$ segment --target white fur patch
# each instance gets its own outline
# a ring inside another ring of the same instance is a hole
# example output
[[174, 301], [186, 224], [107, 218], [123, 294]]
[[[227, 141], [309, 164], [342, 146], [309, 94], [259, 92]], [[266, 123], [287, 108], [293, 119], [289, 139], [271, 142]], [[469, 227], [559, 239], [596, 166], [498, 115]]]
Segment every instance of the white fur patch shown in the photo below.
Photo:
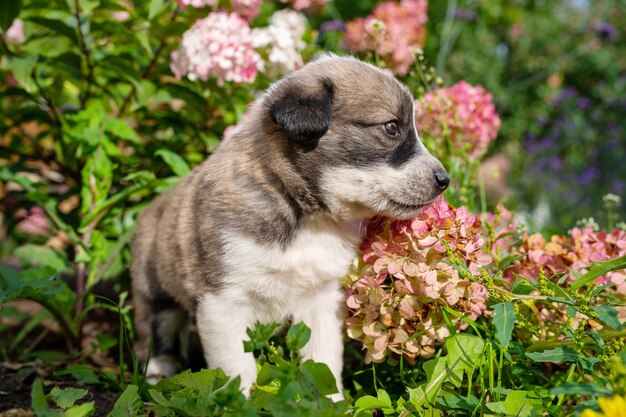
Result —
[[151, 384], [155, 384], [164, 377], [169, 377], [175, 375], [177, 370], [176, 360], [173, 356], [169, 355], [160, 355], [155, 357], [151, 358], [147, 366], [146, 374], [146, 378], [147, 382]]
[[[261, 245], [244, 236], [230, 232], [223, 235], [227, 275], [223, 277], [225, 287], [217, 294], [206, 294], [200, 298], [196, 312], [199, 332], [209, 367], [220, 367], [230, 376], [240, 375], [245, 394], [256, 380], [256, 366], [252, 354], [243, 352], [243, 341], [247, 339], [245, 327], [252, 327], [257, 320], [262, 322], [281, 321], [291, 317], [297, 322], [304, 321], [312, 330], [311, 342], [302, 351], [304, 356], [327, 364], [334, 375], [341, 391], [343, 304], [343, 293], [338, 279], [346, 274], [356, 254], [356, 250], [362, 238], [360, 222], [340, 223], [326, 216], [318, 215], [306, 222], [287, 248]], [[338, 399], [343, 396], [339, 394], [332, 398]]]

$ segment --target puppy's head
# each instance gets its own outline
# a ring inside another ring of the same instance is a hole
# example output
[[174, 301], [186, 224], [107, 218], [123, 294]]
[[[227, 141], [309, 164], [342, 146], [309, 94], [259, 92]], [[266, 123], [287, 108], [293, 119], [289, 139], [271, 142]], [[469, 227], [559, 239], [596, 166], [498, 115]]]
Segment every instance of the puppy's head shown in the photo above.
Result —
[[372, 66], [352, 58], [329, 56], [309, 64], [274, 85], [264, 99], [263, 111], [267, 114], [267, 132], [272, 140], [282, 141], [284, 153], [298, 172], [306, 181], [312, 192], [334, 215], [344, 218], [360, 218], [375, 215], [385, 215], [397, 218], [409, 218], [419, 213], [423, 207], [434, 200], [450, 183], [443, 165], [427, 151], [419, 139], [415, 126], [413, 97], [406, 88], [393, 77]]

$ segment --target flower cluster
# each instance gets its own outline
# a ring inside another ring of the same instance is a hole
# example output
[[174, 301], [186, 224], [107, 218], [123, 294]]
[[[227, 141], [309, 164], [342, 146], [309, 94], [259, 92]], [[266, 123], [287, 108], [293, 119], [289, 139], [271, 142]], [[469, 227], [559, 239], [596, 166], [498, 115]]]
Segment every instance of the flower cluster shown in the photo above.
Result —
[[256, 48], [265, 48], [267, 51], [267, 72], [271, 75], [278, 75], [291, 72], [303, 65], [302, 57], [300, 52], [306, 47], [306, 43], [302, 39], [305, 32], [306, 22], [306, 18], [301, 13], [291, 10], [286, 9], [275, 12], [272, 16], [268, 27], [256, 28], [253, 31], [253, 46]]
[[259, 14], [262, 0], [231, 0], [231, 4], [233, 11], [237, 13], [245, 19], [250, 22], [256, 18]]
[[304, 10], [308, 11], [312, 13], [317, 13], [323, 10], [324, 8], [330, 0], [279, 0], [283, 3], [287, 3], [291, 5], [295, 10]]
[[197, 21], [191, 29], [184, 33], [181, 48], [171, 53], [171, 69], [178, 79], [186, 76], [191, 80], [201, 79], [206, 80], [211, 76], [217, 77], [218, 83], [222, 84], [226, 81], [232, 81], [238, 83], [254, 81], [258, 71], [263, 70], [263, 61], [252, 45], [252, 32], [247, 22], [236, 13], [218, 12], [213, 12], [203, 19]]
[[[472, 275], [477, 275], [479, 268], [491, 262], [491, 256], [484, 252], [481, 221], [463, 206], [455, 210], [440, 196], [436, 201], [414, 219], [405, 221], [373, 220], [368, 226], [368, 236], [363, 246], [363, 256], [355, 265], [347, 282], [348, 292], [347, 304], [351, 313], [346, 322], [349, 336], [362, 342], [366, 351], [366, 361], [381, 362], [390, 354], [404, 355], [409, 361], [419, 356], [430, 357], [435, 351], [435, 344], [442, 343], [449, 332], [444, 319], [444, 308], [451, 308], [474, 319], [483, 314], [486, 309], [487, 289], [481, 285], [463, 278], [455, 267], [447, 261], [447, 249], [460, 261], [465, 264]], [[460, 330], [467, 325], [455, 316], [448, 315], [449, 320]]]
[[[626, 255], [626, 231], [616, 229], [611, 232], [597, 231], [589, 227], [580, 228], [576, 226], [571, 232], [571, 236], [552, 235], [548, 241], [539, 233], [524, 236], [518, 253], [525, 256], [522, 260], [516, 262], [514, 267], [506, 272], [505, 278], [514, 281], [514, 273], [534, 281], [541, 273], [548, 278], [558, 273], [569, 273], [569, 281], [583, 273], [595, 262], [609, 260]], [[594, 284], [601, 285], [610, 284], [606, 291], [614, 294], [621, 298], [626, 297], [626, 270], [617, 270], [598, 277]], [[567, 321], [568, 315], [565, 305], [557, 305], [557, 310], [549, 309], [545, 306], [540, 310], [544, 320], [555, 321]], [[626, 307], [620, 306], [614, 308], [618, 311], [618, 317], [620, 321], [626, 320]], [[578, 313], [576, 317], [570, 317], [575, 326], [584, 316]], [[595, 322], [595, 327], [599, 328], [603, 326]]]
[[[611, 232], [601, 231], [596, 231], [589, 227], [582, 228], [576, 227], [571, 230], [571, 236], [553, 235], [548, 241], [539, 233], [523, 236], [520, 253], [526, 255], [524, 259], [516, 263], [515, 267], [510, 273], [514, 272], [529, 279], [535, 279], [541, 270], [548, 277], [561, 272], [572, 272], [570, 279], [574, 279], [595, 262], [612, 259], [626, 255], [626, 232], [618, 229]], [[596, 279], [596, 284], [613, 283], [617, 292], [626, 296], [626, 270], [619, 270], [611, 272]]]
[[403, 75], [407, 74], [411, 65], [415, 62], [417, 52], [424, 44], [426, 33], [425, 25], [428, 19], [427, 10], [428, 5], [427, 0], [403, 0], [399, 3], [391, 2], [383, 3], [376, 7], [370, 16], [347, 22], [344, 42], [347, 48], [354, 52], [374, 52], [387, 63], [394, 72]]
[[464, 80], [450, 87], [437, 89], [428, 93], [421, 99], [416, 102], [416, 119], [419, 129], [422, 133], [442, 140], [449, 139], [454, 146], [460, 148], [466, 148], [469, 155], [472, 159], [477, 159], [484, 154], [490, 142], [496, 138], [500, 125], [500, 120], [498, 116], [490, 94], [480, 85], [473, 87]]

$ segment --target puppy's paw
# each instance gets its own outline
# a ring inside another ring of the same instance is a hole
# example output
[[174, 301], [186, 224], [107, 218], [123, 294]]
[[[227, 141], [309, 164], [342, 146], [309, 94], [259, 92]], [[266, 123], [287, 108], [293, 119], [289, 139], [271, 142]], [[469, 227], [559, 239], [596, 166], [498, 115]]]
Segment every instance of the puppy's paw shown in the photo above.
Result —
[[332, 401], [336, 403], [341, 401], [345, 400], [345, 396], [344, 398], [343, 392], [339, 392], [334, 394], [328, 395], [328, 398], [332, 400]]
[[175, 375], [177, 370], [177, 363], [175, 358], [170, 355], [160, 355], [153, 358], [151, 358], [148, 364], [146, 374], [146, 381], [150, 384], [154, 385], [163, 378]]

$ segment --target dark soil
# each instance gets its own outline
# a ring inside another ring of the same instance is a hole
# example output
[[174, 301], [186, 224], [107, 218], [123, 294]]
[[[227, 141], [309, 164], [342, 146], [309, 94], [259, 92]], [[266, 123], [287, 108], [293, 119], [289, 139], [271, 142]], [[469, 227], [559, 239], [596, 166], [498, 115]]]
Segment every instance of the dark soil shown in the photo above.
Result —
[[[18, 369], [14, 369], [5, 365], [0, 365], [0, 416], [4, 416], [3, 412], [16, 409], [21, 410], [30, 410], [31, 402], [31, 387], [34, 380], [40, 373], [36, 368], [26, 366]], [[79, 404], [84, 402], [95, 401], [95, 412], [94, 416], [106, 416], [111, 410], [116, 400], [117, 396], [114, 392], [105, 390], [101, 386], [81, 384], [68, 376], [56, 376], [48, 375], [44, 380], [44, 391], [47, 393], [55, 386], [62, 388], [71, 386], [88, 390], [88, 395], [76, 403]]]

